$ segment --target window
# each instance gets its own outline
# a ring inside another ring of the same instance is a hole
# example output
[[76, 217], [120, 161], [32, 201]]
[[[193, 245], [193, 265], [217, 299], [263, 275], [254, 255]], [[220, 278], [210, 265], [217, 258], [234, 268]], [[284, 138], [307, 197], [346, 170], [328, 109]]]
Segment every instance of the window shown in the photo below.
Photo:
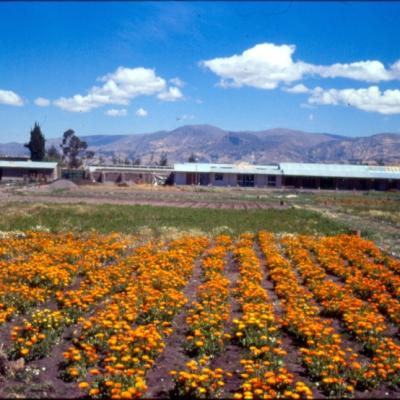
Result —
[[223, 181], [223, 174], [217, 173], [215, 175], [215, 181]]
[[239, 186], [246, 187], [254, 187], [254, 175], [246, 174], [242, 174], [244, 175], [237, 175], [237, 183]]
[[276, 176], [274, 175], [268, 175], [268, 186], [276, 186]]

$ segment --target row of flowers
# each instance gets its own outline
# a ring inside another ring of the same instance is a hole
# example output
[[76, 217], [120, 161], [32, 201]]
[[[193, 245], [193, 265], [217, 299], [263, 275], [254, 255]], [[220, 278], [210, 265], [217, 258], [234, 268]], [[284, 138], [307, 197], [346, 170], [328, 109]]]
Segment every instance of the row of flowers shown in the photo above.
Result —
[[242, 317], [233, 321], [235, 325], [235, 339], [246, 351], [246, 356], [241, 361], [243, 368], [241, 375], [243, 382], [240, 390], [233, 396], [238, 399], [255, 399], [283, 397], [296, 399], [313, 397], [311, 389], [301, 381], [295, 382], [293, 376], [285, 367], [284, 359], [286, 352], [282, 347], [282, 343], [279, 333], [280, 327], [275, 316], [272, 302], [267, 291], [263, 286], [264, 275], [259, 260], [253, 247], [255, 238], [250, 234], [242, 234], [234, 251], [234, 256], [239, 268], [240, 276], [237, 291], [238, 301], [242, 310]]
[[194, 260], [207, 245], [208, 241], [204, 238], [187, 238], [172, 242], [168, 249], [156, 251], [156, 245], [141, 254], [132, 256], [130, 262], [135, 275], [124, 290], [113, 295], [108, 303], [89, 318], [81, 321], [81, 327], [73, 340], [73, 346], [65, 353], [64, 378], [68, 380], [78, 380], [78, 385], [86, 395], [91, 397], [134, 398], [142, 396], [147, 388], [145, 378], [146, 372], [155, 365], [155, 360], [165, 347], [165, 338], [172, 332], [171, 321], [187, 300], [181, 291], [191, 276]]
[[[59, 341], [65, 327], [75, 324], [80, 316], [98, 306], [109, 295], [126, 287], [132, 274], [121, 250], [125, 248], [125, 243], [118, 245], [112, 244], [113, 251], [106, 247], [107, 255], [101, 251], [97, 254], [90, 250], [76, 261], [83, 276], [76, 290], [56, 291], [51, 294], [57, 300], [58, 310], [51, 310], [47, 308], [34, 310], [31, 315], [24, 319], [22, 324], [16, 325], [12, 328], [11, 335], [14, 344], [8, 349], [8, 353], [11, 358], [17, 358], [21, 356], [27, 361], [44, 357], [50, 353], [55, 343]], [[138, 255], [142, 253], [138, 248]], [[97, 241], [100, 245], [102, 240]]]
[[353, 247], [357, 248], [358, 253], [363, 254], [371, 258], [374, 263], [383, 265], [400, 276], [400, 260], [397, 258], [391, 256], [379, 249], [373, 241], [364, 239], [359, 236], [349, 235], [340, 235], [338, 237], [339, 241], [345, 244], [348, 243]]
[[214, 357], [223, 350], [226, 341], [230, 339], [230, 335], [226, 330], [226, 324], [229, 317], [229, 289], [230, 281], [225, 277], [224, 272], [227, 261], [227, 252], [231, 242], [230, 238], [226, 236], [220, 236], [215, 239], [216, 245], [207, 250], [201, 261], [201, 282], [196, 291], [196, 300], [191, 303], [186, 320], [188, 330], [184, 346], [189, 356], [194, 357], [186, 365], [186, 369], [170, 372], [174, 378], [175, 386], [175, 394], [180, 397], [201, 398], [218, 398], [223, 394], [225, 372], [220, 368], [212, 369], [210, 365]]
[[[11, 329], [12, 346], [7, 350], [11, 358], [23, 357], [27, 361], [47, 356], [69, 327], [73, 342], [65, 353], [61, 373], [63, 379], [76, 382], [85, 397], [137, 398], [146, 394], [146, 372], [154, 366], [165, 345], [165, 339], [173, 330], [172, 320], [187, 302], [183, 290], [192, 277], [194, 260], [201, 254], [201, 283], [196, 289], [196, 300], [191, 305], [186, 323], [189, 328], [184, 346], [191, 359], [182, 371], [172, 371], [177, 395], [192, 398], [214, 398], [222, 395], [230, 373], [212, 366], [216, 355], [223, 350], [228, 342], [243, 349], [241, 383], [233, 397], [241, 399], [265, 398], [312, 398], [312, 390], [305, 384], [296, 380], [285, 367], [286, 354], [282, 346], [281, 329], [289, 332], [301, 346], [299, 354], [307, 372], [317, 388], [327, 396], [348, 397], [354, 395], [354, 390], [385, 383], [400, 385], [400, 346], [397, 340], [390, 337], [390, 325], [385, 318], [399, 326], [399, 293], [397, 261], [381, 252], [373, 243], [354, 236], [341, 236], [322, 238], [285, 236], [280, 242], [271, 234], [262, 231], [257, 238], [267, 265], [263, 271], [252, 234], [243, 234], [235, 244], [227, 235], [214, 238], [215, 245], [206, 251], [210, 241], [202, 237], [185, 237], [166, 244], [151, 242], [129, 252], [130, 246], [137, 246], [138, 241], [115, 235], [88, 234], [80, 237], [68, 234], [33, 233], [18, 237], [10, 237], [0, 240], [0, 325], [19, 313], [27, 313], [27, 318]], [[368, 357], [361, 356], [344, 345], [342, 336], [334, 329], [332, 321], [324, 316], [337, 317], [349, 333], [364, 346]], [[232, 289], [225, 270], [230, 250], [240, 274], [236, 289]], [[278, 319], [265, 283], [267, 275], [274, 285], [283, 314]], [[233, 330], [228, 332], [231, 295], [236, 295], [242, 315], [232, 321]], [[329, 274], [337, 275], [343, 282], [332, 280]], [[281, 246], [291, 261], [281, 255]]]
[[9, 237], [1, 240], [0, 261], [0, 325], [9, 320], [17, 314], [23, 313], [37, 305], [45, 303], [58, 291], [63, 289], [72, 284], [78, 275], [84, 275], [86, 271], [94, 268], [100, 264], [115, 258], [126, 248], [126, 242], [113, 235], [99, 236], [94, 234], [83, 237], [77, 237], [70, 234], [53, 234], [33, 232], [21, 237]]
[[[399, 327], [400, 325], [400, 301], [393, 297], [380, 278], [380, 273], [382, 266], [377, 267], [368, 260], [364, 260], [364, 255], [357, 254], [359, 249], [352, 244], [353, 252], [352, 256], [348, 254], [348, 249], [344, 250], [344, 243], [341, 241], [338, 242], [331, 237], [323, 238], [317, 240], [307, 237], [301, 237], [300, 240], [304, 246], [320, 256], [322, 266], [330, 273], [341, 278], [345, 283], [345, 289], [361, 299], [370, 302], [372, 306], [376, 306], [388, 319]], [[348, 256], [359, 261], [349, 263]], [[340, 255], [344, 253], [348, 255], [344, 258]], [[327, 252], [329, 253], [329, 258], [325, 259]]]
[[[355, 381], [352, 365], [357, 360], [357, 354], [350, 348], [345, 347], [340, 334], [336, 332], [330, 319], [322, 318], [319, 308], [316, 304], [311, 293], [301, 284], [291, 264], [280, 253], [273, 234], [260, 232], [258, 236], [259, 243], [266, 261], [266, 267], [269, 277], [273, 281], [276, 292], [281, 301], [283, 311], [282, 323], [286, 330], [301, 343], [300, 354], [303, 363], [309, 375], [319, 389], [328, 396], [341, 397], [351, 397], [355, 389], [354, 385]], [[318, 271], [313, 271], [317, 277], [322, 274]]]
[[[386, 381], [392, 385], [400, 384], [400, 377], [398, 373], [400, 365], [400, 347], [396, 340], [386, 335], [388, 329], [383, 316], [370, 304], [355, 297], [341, 285], [328, 279], [322, 266], [316, 265], [309, 251], [303, 248], [299, 239], [291, 237], [283, 240], [285, 246], [296, 266], [305, 283], [310, 289], [325, 311], [337, 317], [343, 322], [344, 326], [357, 340], [363, 344], [364, 348], [373, 360], [362, 367], [359, 362], [353, 363], [353, 369], [359, 370], [355, 377], [360, 386], [374, 386]], [[332, 261], [331, 249], [321, 247], [317, 253], [317, 261], [320, 261], [321, 253], [325, 254], [325, 263], [328, 257]]]
[[55, 297], [59, 309], [61, 309], [75, 321], [95, 307], [111, 294], [119, 293], [124, 291], [135, 274], [135, 269], [130, 261], [132, 258], [139, 259], [143, 257], [153, 250], [152, 246], [146, 245], [134, 248], [134, 255], [114, 258], [111, 263], [100, 264], [92, 263], [90, 267], [86, 268], [84, 272], [84, 279], [80, 282], [78, 287], [56, 292]]
[[368, 278], [380, 281], [395, 298], [400, 299], [400, 276], [382, 263], [379, 262], [377, 258], [373, 257], [376, 247], [369, 244], [372, 243], [354, 235], [338, 235], [335, 239], [334, 247], [335, 251], [341, 255], [355, 270], [359, 270]]

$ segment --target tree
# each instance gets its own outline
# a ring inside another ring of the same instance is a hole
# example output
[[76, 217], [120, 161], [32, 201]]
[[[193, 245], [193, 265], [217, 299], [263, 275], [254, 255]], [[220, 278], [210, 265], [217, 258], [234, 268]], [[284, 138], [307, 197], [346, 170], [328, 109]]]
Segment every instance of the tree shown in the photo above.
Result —
[[154, 161], [154, 152], [151, 152], [150, 158], [149, 161], [149, 165], [153, 165]]
[[167, 154], [164, 152], [162, 152], [160, 157], [159, 166], [167, 166], [168, 164]]
[[196, 163], [197, 161], [197, 156], [193, 153], [192, 152], [188, 159], [188, 162], [191, 163]]
[[141, 165], [141, 159], [138, 155], [137, 158], [136, 156], [132, 163], [133, 165], [137, 166]]
[[385, 161], [384, 158], [378, 158], [376, 161], [378, 166], [383, 166], [385, 165]]
[[85, 156], [86, 159], [89, 160], [93, 159], [95, 155], [95, 152], [91, 150], [87, 150]]
[[61, 159], [61, 155], [57, 149], [54, 144], [47, 150], [46, 155], [46, 160], [48, 161], [59, 162]]
[[36, 121], [34, 127], [30, 133], [30, 142], [23, 145], [28, 148], [31, 154], [31, 161], [42, 161], [45, 156], [45, 140], [44, 136], [39, 125]]
[[87, 147], [88, 147], [87, 143], [79, 138], [72, 129], [70, 129], [64, 132], [61, 146], [62, 150], [63, 162], [71, 169], [76, 169], [81, 167], [84, 159], [92, 158], [94, 155], [94, 153], [90, 151], [86, 151]]

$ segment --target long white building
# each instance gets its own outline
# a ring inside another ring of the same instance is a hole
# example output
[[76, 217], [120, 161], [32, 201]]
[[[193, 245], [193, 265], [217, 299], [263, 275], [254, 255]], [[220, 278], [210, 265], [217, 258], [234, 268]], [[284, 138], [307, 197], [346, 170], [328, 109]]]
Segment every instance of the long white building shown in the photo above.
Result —
[[400, 189], [400, 166], [382, 166], [335, 164], [291, 163], [283, 163], [267, 165], [255, 165], [243, 163], [234, 164], [182, 163], [174, 165], [174, 181], [176, 185], [185, 185], [257, 187], [283, 187], [319, 189], [370, 190], [381, 190]]

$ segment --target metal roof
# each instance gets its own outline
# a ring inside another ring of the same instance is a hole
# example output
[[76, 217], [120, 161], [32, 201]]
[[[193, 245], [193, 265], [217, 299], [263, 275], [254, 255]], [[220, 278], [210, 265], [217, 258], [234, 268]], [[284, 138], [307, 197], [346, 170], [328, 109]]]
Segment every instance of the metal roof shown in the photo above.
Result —
[[279, 163], [283, 175], [288, 176], [304, 176], [350, 178], [390, 179], [400, 179], [400, 166], [378, 166], [360, 165], [338, 164], [299, 163]]
[[231, 164], [223, 164], [201, 163], [182, 163], [180, 164], [174, 164], [174, 171], [177, 172], [207, 173], [219, 173], [252, 174], [257, 174], [280, 175], [281, 173], [278, 165], [254, 165], [245, 163]]
[[57, 166], [57, 162], [45, 162], [39, 161], [41, 162], [35, 161], [6, 161], [0, 160], [0, 168], [18, 168], [25, 169], [55, 169]]
[[257, 174], [295, 176], [322, 177], [353, 178], [386, 179], [400, 179], [400, 166], [377, 166], [361, 165], [339, 164], [301, 163], [280, 163], [276, 165], [255, 165], [243, 163], [233, 164], [190, 163], [174, 164], [174, 172], [211, 173]]
[[153, 172], [151, 171], [164, 172], [169, 172], [173, 171], [173, 167], [171, 166], [136, 166], [122, 165], [116, 166], [96, 165], [90, 165], [88, 168], [90, 172], [103, 171], [115, 171], [120, 172], [125, 171], [129, 172], [130, 171], [146, 171]]

